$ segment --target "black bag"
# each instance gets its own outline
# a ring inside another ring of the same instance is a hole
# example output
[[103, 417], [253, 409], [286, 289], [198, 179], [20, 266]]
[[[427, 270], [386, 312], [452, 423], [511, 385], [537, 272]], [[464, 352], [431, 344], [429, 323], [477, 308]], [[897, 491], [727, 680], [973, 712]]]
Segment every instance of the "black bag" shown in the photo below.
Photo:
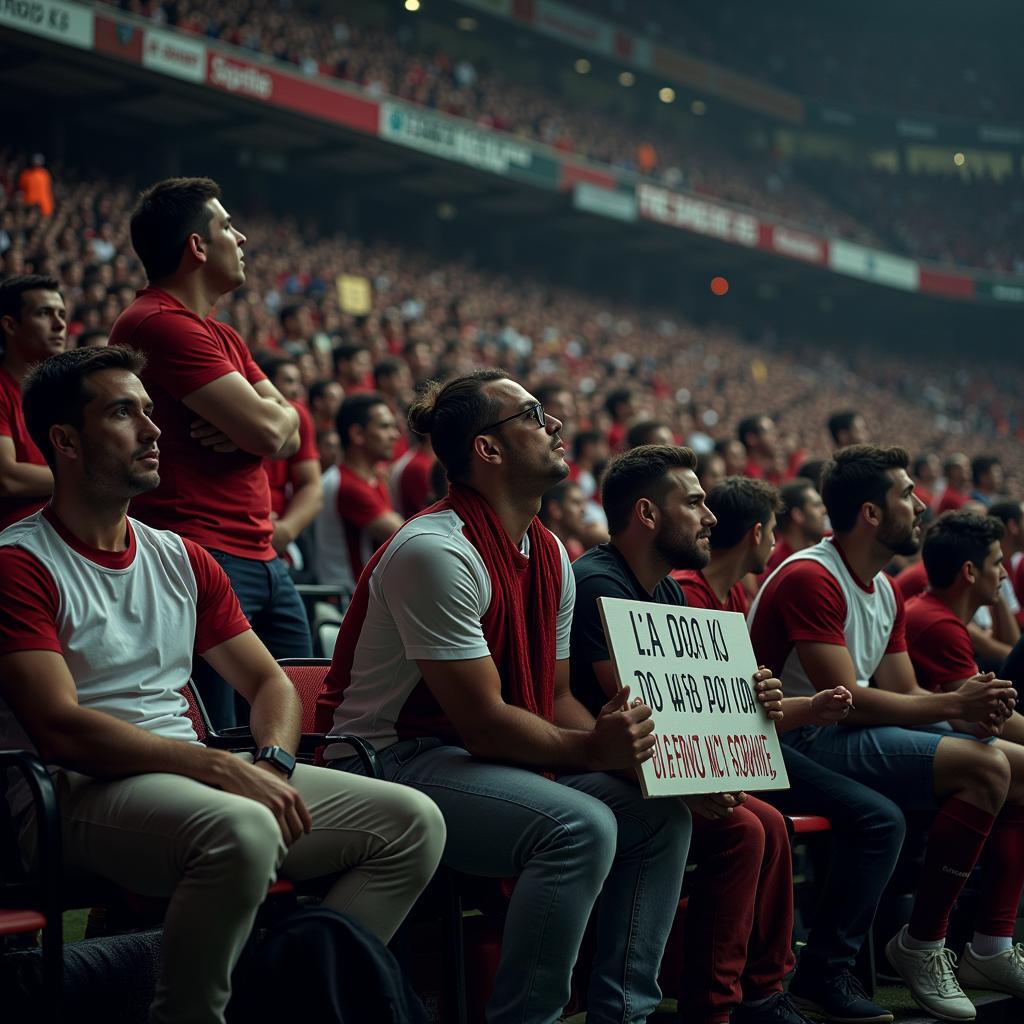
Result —
[[271, 927], [262, 939], [250, 942], [232, 977], [233, 994], [227, 1012], [228, 1024], [248, 1024], [261, 1019], [306, 1020], [322, 1024], [427, 1024], [427, 1013], [389, 949], [364, 927], [342, 914], [322, 906], [296, 910]]

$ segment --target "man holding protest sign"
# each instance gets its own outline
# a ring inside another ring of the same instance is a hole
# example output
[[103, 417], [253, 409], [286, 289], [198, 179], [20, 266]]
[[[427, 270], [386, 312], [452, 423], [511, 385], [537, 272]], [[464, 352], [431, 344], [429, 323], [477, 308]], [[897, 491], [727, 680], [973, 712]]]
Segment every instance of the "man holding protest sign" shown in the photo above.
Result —
[[[792, 967], [792, 866], [787, 828], [781, 814], [769, 805], [740, 791], [691, 795], [684, 798], [694, 812], [694, 840], [700, 872], [688, 904], [680, 1004], [681, 1019], [699, 1024], [768, 1021], [797, 1023], [807, 1021], [782, 991], [782, 980]], [[687, 604], [679, 585], [668, 575], [671, 570], [699, 569], [708, 563], [709, 535], [716, 522], [695, 474], [696, 458], [689, 448], [650, 444], [631, 450], [612, 461], [603, 479], [602, 497], [611, 535], [611, 543], [594, 548], [573, 564], [578, 587], [571, 642], [572, 687], [583, 703], [596, 708], [617, 691], [616, 673], [597, 602], [601, 598], [617, 598], [675, 607]], [[725, 653], [713, 632], [705, 640], [673, 613], [669, 619], [665, 642], [683, 655], [693, 653], [692, 663]], [[724, 701], [708, 675], [703, 697], [693, 691], [677, 703], [690, 709], [731, 703], [756, 712], [752, 696], [727, 688]], [[753, 676], [758, 697], [770, 718], [781, 718], [781, 694], [766, 669]], [[654, 619], [638, 627], [636, 646], [659, 647], [662, 638]], [[673, 775], [671, 747], [663, 756]]]
[[[965, 952], [959, 980], [1024, 996], [1024, 957], [1011, 941], [1024, 878], [1024, 748], [992, 738], [1014, 707], [1016, 694], [1008, 682], [977, 673], [952, 692], [931, 693], [919, 685], [907, 652], [902, 598], [882, 571], [894, 554], [914, 554], [920, 545], [919, 519], [926, 506], [915, 497], [905, 449], [856, 444], [837, 452], [823, 470], [822, 494], [836, 535], [790, 557], [765, 583], [750, 611], [752, 641], [759, 656], [781, 666], [787, 686], [805, 694], [839, 682], [857, 691], [848, 726], [826, 730], [803, 729], [786, 737], [788, 741], [824, 766], [869, 786], [906, 809], [936, 812], [910, 923], [886, 946], [889, 958], [921, 1005], [943, 1020], [973, 1020], [976, 1010], [958, 984], [955, 955], [944, 946], [950, 911], [979, 858], [984, 866], [977, 930]], [[966, 722], [975, 735], [954, 731], [948, 720]]]
[[[543, 493], [568, 474], [558, 420], [501, 370], [483, 370], [428, 387], [409, 412], [410, 427], [428, 437], [450, 480], [449, 496], [406, 523], [367, 563], [347, 612], [318, 712], [318, 727], [362, 736], [377, 746], [385, 777], [434, 795], [449, 829], [444, 863], [468, 873], [493, 877], [519, 876], [509, 903], [495, 990], [487, 1009], [488, 1024], [553, 1024], [570, 998], [570, 975], [597, 897], [597, 949], [587, 998], [589, 1020], [642, 1024], [661, 1000], [656, 978], [680, 891], [690, 837], [690, 811], [678, 801], [645, 801], [635, 784], [612, 773], [632, 769], [653, 755], [651, 710], [624, 690], [592, 715], [569, 690], [569, 638], [575, 595], [574, 577], [563, 545], [536, 519]], [[340, 767], [353, 768], [343, 744], [328, 744], [324, 755]]]

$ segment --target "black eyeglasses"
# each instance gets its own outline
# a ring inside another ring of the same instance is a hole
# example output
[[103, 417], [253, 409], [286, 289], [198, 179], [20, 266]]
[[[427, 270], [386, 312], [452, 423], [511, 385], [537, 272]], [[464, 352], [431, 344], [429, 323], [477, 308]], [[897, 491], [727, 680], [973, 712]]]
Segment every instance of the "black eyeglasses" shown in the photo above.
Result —
[[495, 428], [515, 419], [529, 415], [533, 417], [539, 427], [543, 428], [546, 424], [546, 416], [542, 403], [536, 403], [528, 408], [520, 411], [513, 415], [484, 427], [477, 433], [480, 434], [488, 433]]

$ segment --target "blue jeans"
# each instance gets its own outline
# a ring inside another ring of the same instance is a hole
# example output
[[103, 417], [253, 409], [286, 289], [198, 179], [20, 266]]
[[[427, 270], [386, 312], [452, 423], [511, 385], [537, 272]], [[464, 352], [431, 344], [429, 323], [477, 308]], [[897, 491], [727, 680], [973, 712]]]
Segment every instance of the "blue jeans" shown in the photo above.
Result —
[[784, 813], [827, 816], [832, 824], [832, 844], [829, 870], [806, 947], [800, 955], [800, 969], [831, 973], [852, 966], [870, 928], [884, 890], [899, 857], [906, 829], [904, 815], [893, 801], [865, 785], [820, 764], [801, 749], [815, 730], [810, 727], [782, 734], [782, 749], [791, 789], [758, 794]]
[[[385, 779], [412, 786], [430, 796], [441, 809], [448, 832], [442, 863], [459, 871], [485, 877], [518, 876], [508, 908], [495, 989], [487, 1011], [488, 1024], [553, 1024], [570, 997], [570, 977], [591, 911], [599, 896], [597, 943], [588, 996], [587, 1024], [641, 1024], [660, 1002], [657, 974], [679, 899], [691, 831], [689, 811], [678, 799], [644, 800], [638, 787], [606, 773], [565, 774], [553, 781], [531, 770], [478, 760], [464, 750], [431, 738], [397, 742], [379, 753]], [[333, 766], [358, 771], [356, 759], [344, 759]]]
[[[276, 557], [270, 561], [243, 558], [209, 548], [210, 553], [227, 574], [243, 611], [253, 630], [275, 659], [312, 657], [310, 626], [302, 600], [283, 560]], [[193, 664], [193, 678], [215, 729], [223, 729], [248, 722], [248, 706], [220, 676], [202, 658], [196, 657]]]

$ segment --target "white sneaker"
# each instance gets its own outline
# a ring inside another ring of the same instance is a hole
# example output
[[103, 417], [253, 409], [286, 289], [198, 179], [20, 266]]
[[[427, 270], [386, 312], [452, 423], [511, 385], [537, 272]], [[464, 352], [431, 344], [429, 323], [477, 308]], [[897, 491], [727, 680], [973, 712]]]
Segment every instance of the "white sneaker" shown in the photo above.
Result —
[[976, 1009], [960, 988], [955, 970], [957, 961], [953, 952], [944, 947], [926, 950], [907, 949], [902, 940], [907, 931], [905, 927], [886, 944], [886, 953], [891, 964], [909, 988], [914, 999], [921, 1007], [941, 1020], [954, 1021], [970, 1021], [976, 1018]]
[[972, 987], [992, 990], [1007, 993], [1020, 999], [1024, 999], [1024, 945], [1018, 944], [999, 954], [989, 957], [982, 957], [975, 954], [972, 946], [969, 942], [965, 948], [958, 975], [961, 984]]

